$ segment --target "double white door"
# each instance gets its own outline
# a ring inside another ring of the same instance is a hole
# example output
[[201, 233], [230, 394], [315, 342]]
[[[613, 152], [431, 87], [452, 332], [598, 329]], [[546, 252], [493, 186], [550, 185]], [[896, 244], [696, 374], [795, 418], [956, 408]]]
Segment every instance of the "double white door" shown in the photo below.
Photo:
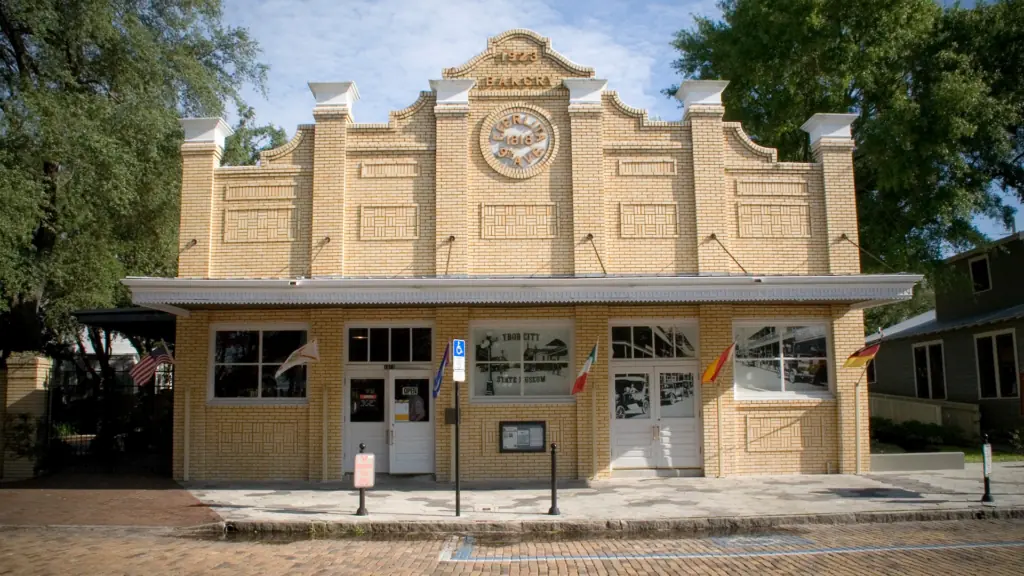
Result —
[[683, 366], [611, 368], [612, 444], [612, 468], [617, 469], [656, 468], [702, 468], [699, 388], [696, 364]]
[[366, 444], [365, 452], [375, 454], [376, 472], [396, 474], [426, 474], [434, 472], [434, 409], [431, 391], [431, 373], [425, 370], [385, 370], [352, 371], [346, 378], [343, 439], [343, 464], [345, 472], [352, 472], [360, 443]]

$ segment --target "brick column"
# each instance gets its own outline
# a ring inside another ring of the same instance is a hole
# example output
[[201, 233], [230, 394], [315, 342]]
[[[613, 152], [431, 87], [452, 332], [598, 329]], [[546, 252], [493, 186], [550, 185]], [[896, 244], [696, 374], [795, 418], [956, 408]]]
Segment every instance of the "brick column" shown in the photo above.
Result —
[[[698, 272], [702, 275], [719, 275], [739, 271], [721, 245], [729, 247], [732, 233], [729, 215], [730, 206], [725, 197], [724, 139], [722, 121], [724, 109], [721, 103], [721, 94], [729, 82], [723, 81], [690, 80], [684, 81], [675, 96], [684, 103], [684, 124], [689, 124], [692, 144], [692, 167], [694, 182], [698, 261]], [[718, 241], [711, 239], [713, 234]]]
[[311, 327], [310, 340], [317, 339], [322, 361], [307, 365], [308, 381], [308, 426], [309, 480], [332, 481], [342, 480], [342, 409], [344, 382], [343, 366], [344, 360], [344, 330], [345, 310], [340, 308], [312, 309], [310, 313]]
[[215, 177], [214, 171], [219, 167], [226, 137], [232, 133], [231, 128], [221, 118], [189, 118], [180, 120], [185, 133], [185, 141], [181, 147], [182, 159], [182, 183], [180, 209], [178, 277], [207, 278], [210, 274], [212, 237], [212, 212]]
[[443, 79], [430, 81], [431, 88], [436, 92], [436, 105], [434, 109], [436, 120], [435, 185], [435, 236], [436, 245], [435, 275], [440, 276], [457, 276], [469, 274], [468, 247], [468, 169], [470, 155], [469, 92], [475, 84], [474, 79]]
[[309, 87], [316, 100], [313, 115], [315, 119], [310, 249], [310, 277], [344, 274], [345, 213], [347, 209], [346, 203], [347, 129], [352, 120], [352, 105], [360, 98], [355, 82], [340, 82], [318, 83], [310, 82]]
[[[438, 398], [434, 400], [435, 428], [435, 474], [437, 482], [454, 482], [453, 458], [455, 426], [443, 424], [445, 409], [454, 407], [454, 394], [452, 376], [452, 364], [449, 360], [443, 377], [443, 381]], [[445, 350], [446, 345], [456, 338], [470, 338], [469, 329], [469, 307], [447, 307], [437, 309], [434, 343], [434, 357], [438, 363]], [[464, 411], [468, 408], [470, 392], [468, 382], [460, 384], [460, 402]], [[466, 418], [464, 412], [463, 419], [462, 471], [466, 470], [466, 453], [470, 451], [465, 449], [468, 435], [471, 431], [465, 426]], [[473, 350], [473, 342], [469, 341], [469, 348]]]
[[598, 343], [597, 363], [593, 364], [584, 392], [576, 396], [577, 472], [579, 479], [607, 478], [610, 474], [610, 426], [611, 410], [609, 404], [609, 376], [608, 371], [610, 351], [606, 349], [609, 312], [607, 306], [588, 305], [575, 307], [575, 340], [574, 353], [576, 365], [570, 367], [571, 376], [575, 378], [594, 345]]
[[607, 81], [598, 79], [566, 79], [562, 81], [570, 92], [569, 110], [570, 120], [570, 142], [572, 158], [572, 232], [574, 248], [574, 272], [576, 276], [602, 275], [606, 273], [602, 263], [607, 261], [603, 189], [603, 163], [602, 94], [607, 85]]
[[52, 368], [52, 361], [48, 358], [29, 355], [19, 355], [8, 358], [5, 382], [0, 383], [5, 385], [4, 402], [4, 451], [0, 454], [3, 460], [0, 479], [7, 480], [14, 480], [30, 478], [34, 475], [35, 460], [32, 456], [20, 457], [9, 450], [13, 427], [20, 419], [20, 415], [26, 415], [35, 433], [31, 441], [37, 440], [39, 421], [46, 415], [46, 384]]
[[[742, 439], [737, 435], [738, 425], [736, 420], [732, 362], [727, 362], [719, 374], [716, 384], [701, 385], [700, 394], [703, 423], [703, 452], [705, 476], [712, 477], [726, 476], [732, 474], [735, 452], [743, 449]], [[710, 366], [732, 342], [732, 308], [728, 304], [700, 305], [699, 318], [700, 350], [700, 369]]]
[[852, 122], [858, 117], [854, 114], [815, 114], [800, 128], [809, 133], [814, 159], [820, 168], [824, 188], [829, 266], [829, 273], [835, 275], [860, 273], [860, 255], [857, 247], [842, 238], [843, 233], [854, 242], [859, 244], [853, 161], [854, 142], [851, 131]]
[[[869, 399], [865, 368], [842, 368], [843, 363], [854, 352], [864, 346], [864, 323], [862, 310], [852, 310], [846, 305], [833, 305], [832, 310], [833, 349], [836, 368], [836, 391], [838, 416], [839, 460], [839, 472], [844, 474], [865, 473], [870, 472], [869, 407]], [[858, 439], [860, 447], [859, 456], [860, 464], [858, 469], [857, 464], [858, 455], [857, 451]]]

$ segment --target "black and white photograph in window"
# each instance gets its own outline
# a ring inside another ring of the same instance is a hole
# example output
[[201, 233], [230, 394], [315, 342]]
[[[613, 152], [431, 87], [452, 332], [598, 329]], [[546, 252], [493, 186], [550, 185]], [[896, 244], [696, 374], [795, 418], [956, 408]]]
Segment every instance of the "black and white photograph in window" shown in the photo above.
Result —
[[694, 418], [694, 374], [687, 372], [664, 372], [659, 374], [659, 387], [660, 393], [659, 418]]
[[627, 374], [616, 374], [614, 380], [615, 404], [615, 419], [650, 418], [649, 374], [643, 373]]
[[768, 393], [820, 394], [829, 391], [827, 328], [825, 324], [739, 324], [733, 329], [737, 344], [734, 362], [735, 381], [738, 393], [753, 395]]
[[473, 396], [514, 397], [544, 397], [569, 395], [572, 379], [569, 368], [571, 326], [538, 326], [534, 328], [473, 328], [472, 333], [475, 369], [472, 385]]
[[697, 352], [694, 344], [696, 328], [685, 326], [647, 325], [635, 326], [615, 326], [611, 327], [612, 347], [612, 359], [641, 359], [660, 358], [689, 359], [696, 358]]
[[307, 343], [307, 332], [303, 330], [217, 330], [214, 339], [214, 377], [213, 398], [257, 399], [306, 398], [306, 366], [302, 365], [291, 368], [275, 378], [275, 372], [291, 353]]

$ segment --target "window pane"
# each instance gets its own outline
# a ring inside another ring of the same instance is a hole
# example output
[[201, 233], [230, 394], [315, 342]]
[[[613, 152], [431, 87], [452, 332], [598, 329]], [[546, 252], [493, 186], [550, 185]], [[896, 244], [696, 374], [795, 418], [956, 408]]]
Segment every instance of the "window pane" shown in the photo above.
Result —
[[828, 392], [828, 375], [827, 360], [785, 360], [785, 390], [792, 392]]
[[674, 358], [673, 337], [673, 328], [669, 326], [654, 326], [654, 347], [655, 357], [660, 358]]
[[[430, 400], [430, 380], [422, 378], [414, 379], [396, 379], [394, 384], [395, 420], [400, 421], [405, 420], [411, 422], [428, 422], [430, 418], [429, 404]], [[404, 410], [406, 418], [401, 418]]]
[[693, 342], [696, 342], [696, 329], [688, 327], [675, 327], [673, 334], [675, 345], [675, 354], [677, 358], [696, 358], [696, 350]]
[[941, 344], [935, 344], [928, 347], [929, 357], [929, 363], [931, 371], [931, 398], [936, 399], [945, 399], [943, 348]]
[[522, 333], [514, 329], [503, 330], [499, 329], [474, 329], [475, 357], [477, 362], [497, 361], [502, 362], [521, 361], [521, 347]]
[[632, 347], [631, 328], [619, 326], [620, 327], [612, 327], [611, 331], [612, 343], [612, 358], [617, 359], [628, 359], [632, 358], [631, 345]]
[[930, 388], [928, 380], [928, 374], [927, 351], [926, 347], [916, 347], [913, 352], [914, 356], [914, 369], [917, 394], [918, 398], [929, 398], [929, 392]]
[[784, 355], [788, 358], [827, 358], [827, 348], [825, 330], [825, 326], [818, 325], [816, 326], [786, 326], [784, 334], [783, 345]]
[[263, 370], [261, 394], [263, 398], [304, 398], [306, 394], [306, 366], [298, 366], [292, 367], [275, 379], [274, 375], [280, 365], [264, 365]]
[[615, 419], [650, 419], [649, 374], [644, 373], [636, 374], [616, 374], [614, 379], [615, 395]]
[[548, 363], [523, 363], [523, 392], [525, 396], [565, 396], [570, 394], [572, 377], [568, 363], [561, 363], [552, 362]]
[[982, 398], [993, 398], [997, 397], [996, 384], [996, 373], [993, 352], [993, 342], [991, 337], [976, 338], [976, 350], [978, 365], [980, 389]]
[[256, 398], [258, 394], [258, 366], [252, 365], [217, 365], [215, 369], [214, 396], [218, 398]]
[[990, 289], [991, 285], [989, 279], [988, 258], [981, 258], [970, 263], [970, 267], [974, 291], [978, 292]]
[[283, 363], [291, 353], [300, 347], [306, 344], [306, 340], [307, 336], [305, 331], [263, 331], [263, 353], [262, 362], [277, 363]]
[[647, 326], [633, 326], [633, 358], [652, 358], [654, 353], [653, 333], [651, 327]]
[[390, 362], [409, 362], [411, 359], [411, 330], [408, 328], [393, 328], [391, 331], [391, 351]]
[[521, 396], [521, 385], [520, 381], [522, 369], [520, 363], [477, 363], [473, 381], [474, 395], [479, 396]]
[[659, 412], [659, 418], [694, 418], [694, 380], [693, 373], [660, 373], [659, 386], [660, 401]]
[[368, 359], [369, 343], [369, 330], [365, 328], [354, 328], [349, 331], [348, 350], [348, 358], [350, 362], [366, 362]]
[[997, 363], [997, 368], [999, 375], [1000, 392], [1002, 397], [1012, 397], [1017, 395], [1017, 371], [1013, 346], [1013, 338], [1012, 334], [1007, 333], [995, 336], [996, 345]]
[[215, 337], [215, 363], [258, 363], [258, 331], [217, 331]]
[[389, 362], [389, 328], [371, 328], [369, 332], [370, 362]]
[[737, 385], [744, 390], [759, 392], [777, 392], [782, 391], [781, 366], [781, 361], [776, 359], [736, 360], [735, 365], [735, 380]]
[[385, 381], [381, 379], [352, 379], [350, 383], [350, 422], [384, 422], [384, 400]]
[[780, 349], [776, 329], [770, 325], [761, 327], [737, 327], [734, 331], [737, 343], [736, 359], [776, 358], [780, 358]]
[[431, 348], [432, 344], [432, 333], [431, 328], [412, 328], [412, 361], [417, 362], [430, 362], [432, 357], [432, 352]]
[[554, 362], [567, 360], [569, 354], [568, 343], [571, 337], [569, 328], [561, 328], [555, 329], [548, 328], [532, 332], [523, 332], [523, 360], [531, 362]]

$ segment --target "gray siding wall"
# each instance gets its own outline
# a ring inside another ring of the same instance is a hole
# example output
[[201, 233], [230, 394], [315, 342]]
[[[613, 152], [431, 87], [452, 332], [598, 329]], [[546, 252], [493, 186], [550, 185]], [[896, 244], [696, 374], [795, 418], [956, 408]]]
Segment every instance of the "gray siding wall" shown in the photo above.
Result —
[[978, 294], [974, 293], [968, 265], [970, 258], [963, 258], [948, 264], [953, 272], [952, 277], [941, 285], [936, 294], [936, 312], [938, 321], [943, 321], [1001, 309], [1024, 303], [1024, 242], [1016, 240], [995, 248], [988, 252], [992, 289]]

